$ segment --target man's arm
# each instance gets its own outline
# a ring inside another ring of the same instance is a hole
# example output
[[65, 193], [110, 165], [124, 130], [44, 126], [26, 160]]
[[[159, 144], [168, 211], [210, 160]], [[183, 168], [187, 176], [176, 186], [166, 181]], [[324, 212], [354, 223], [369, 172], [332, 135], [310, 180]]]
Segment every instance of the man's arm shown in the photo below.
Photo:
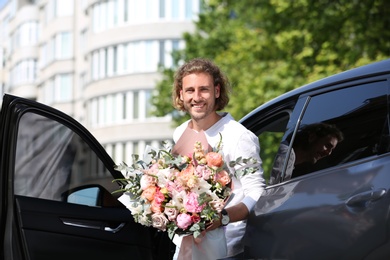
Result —
[[[245, 204], [241, 202], [241, 203], [238, 204], [225, 209], [227, 212], [229, 216], [230, 222], [235, 222], [247, 219], [248, 215], [249, 215], [249, 211]], [[219, 227], [222, 226], [221, 219], [221, 212], [220, 215], [219, 219], [214, 221], [208, 226], [206, 230], [209, 231], [210, 231]]]

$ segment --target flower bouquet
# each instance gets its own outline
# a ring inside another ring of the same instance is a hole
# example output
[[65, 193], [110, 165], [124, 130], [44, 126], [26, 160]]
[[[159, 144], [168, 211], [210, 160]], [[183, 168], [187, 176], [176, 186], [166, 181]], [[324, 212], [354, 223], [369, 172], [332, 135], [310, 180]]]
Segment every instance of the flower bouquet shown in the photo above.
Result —
[[[146, 226], [151, 226], [163, 231], [167, 231], [171, 240], [175, 234], [192, 234], [196, 239], [206, 228], [207, 224], [218, 218], [221, 211], [231, 193], [231, 177], [219, 149], [221, 142], [215, 151], [205, 152], [200, 142], [195, 142], [193, 156], [173, 156], [169, 148], [157, 151], [153, 150], [149, 153], [152, 159], [149, 163], [139, 160], [138, 155], [133, 155], [134, 163], [130, 166], [124, 163], [116, 165], [116, 169], [122, 172], [124, 179], [114, 180], [126, 183], [124, 187], [116, 192], [125, 192], [119, 199], [131, 212], [136, 222]], [[251, 167], [242, 167], [239, 171], [242, 175], [258, 170], [258, 165], [254, 159], [239, 159], [229, 163], [230, 168], [240, 164], [249, 165]]]

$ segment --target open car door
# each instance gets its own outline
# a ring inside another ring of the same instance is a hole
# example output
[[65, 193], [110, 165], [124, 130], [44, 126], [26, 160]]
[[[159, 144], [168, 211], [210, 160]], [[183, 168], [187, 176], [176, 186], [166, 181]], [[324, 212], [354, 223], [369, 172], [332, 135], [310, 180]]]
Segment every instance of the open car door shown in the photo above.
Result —
[[114, 170], [114, 163], [99, 143], [83, 126], [67, 115], [54, 109], [30, 100], [8, 95], [4, 95], [1, 113], [0, 146], [0, 224], [1, 242], [0, 259], [105, 259], [153, 259], [154, 250], [152, 243], [154, 234], [152, 230], [134, 222], [131, 213], [110, 193], [120, 187], [111, 180], [122, 177], [121, 173]]

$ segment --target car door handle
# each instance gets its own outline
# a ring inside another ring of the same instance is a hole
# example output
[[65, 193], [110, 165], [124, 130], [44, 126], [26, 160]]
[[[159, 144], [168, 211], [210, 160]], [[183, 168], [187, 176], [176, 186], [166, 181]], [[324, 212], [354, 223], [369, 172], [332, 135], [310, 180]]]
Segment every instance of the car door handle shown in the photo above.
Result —
[[108, 232], [115, 233], [116, 233], [122, 229], [125, 225], [125, 223], [121, 222], [123, 223], [121, 223], [117, 226], [114, 228], [107, 226], [104, 227], [104, 230]]
[[99, 221], [83, 220], [77, 219], [73, 219], [63, 218], [61, 219], [63, 223], [64, 224], [70, 226], [85, 228], [103, 230], [107, 232], [116, 233], [122, 229], [125, 225], [125, 223], [123, 222], [118, 224], [112, 225], [108, 225], [107, 223]]
[[351, 197], [346, 201], [347, 206], [354, 207], [365, 207], [368, 202], [372, 202], [377, 200], [381, 198], [385, 195], [386, 191], [386, 189], [381, 189], [374, 191], [370, 191], [358, 194]]

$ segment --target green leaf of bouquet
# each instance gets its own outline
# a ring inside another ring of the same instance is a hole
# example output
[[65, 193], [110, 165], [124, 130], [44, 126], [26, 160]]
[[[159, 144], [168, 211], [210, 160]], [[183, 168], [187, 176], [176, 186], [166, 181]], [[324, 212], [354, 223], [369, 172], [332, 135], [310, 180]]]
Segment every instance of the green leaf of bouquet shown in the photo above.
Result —
[[240, 157], [239, 157], [235, 160], [237, 165], [238, 164], [239, 164], [242, 159], [241, 155]]
[[194, 231], [193, 234], [194, 238], [196, 238], [201, 235], [201, 232], [199, 231]]
[[155, 150], [151, 149], [151, 151], [147, 154], [150, 154], [152, 158], [155, 158], [157, 156], [157, 152]]
[[197, 223], [193, 225], [192, 225], [189, 230], [193, 232], [201, 230], [200, 229], [200, 227], [198, 223]]
[[134, 162], [135, 160], [135, 162], [139, 160], [139, 155], [137, 154], [132, 154], [132, 158]]
[[170, 223], [170, 225], [169, 223], [167, 227], [168, 231], [168, 237], [172, 240], [175, 234], [175, 233], [178, 228], [174, 223]]

